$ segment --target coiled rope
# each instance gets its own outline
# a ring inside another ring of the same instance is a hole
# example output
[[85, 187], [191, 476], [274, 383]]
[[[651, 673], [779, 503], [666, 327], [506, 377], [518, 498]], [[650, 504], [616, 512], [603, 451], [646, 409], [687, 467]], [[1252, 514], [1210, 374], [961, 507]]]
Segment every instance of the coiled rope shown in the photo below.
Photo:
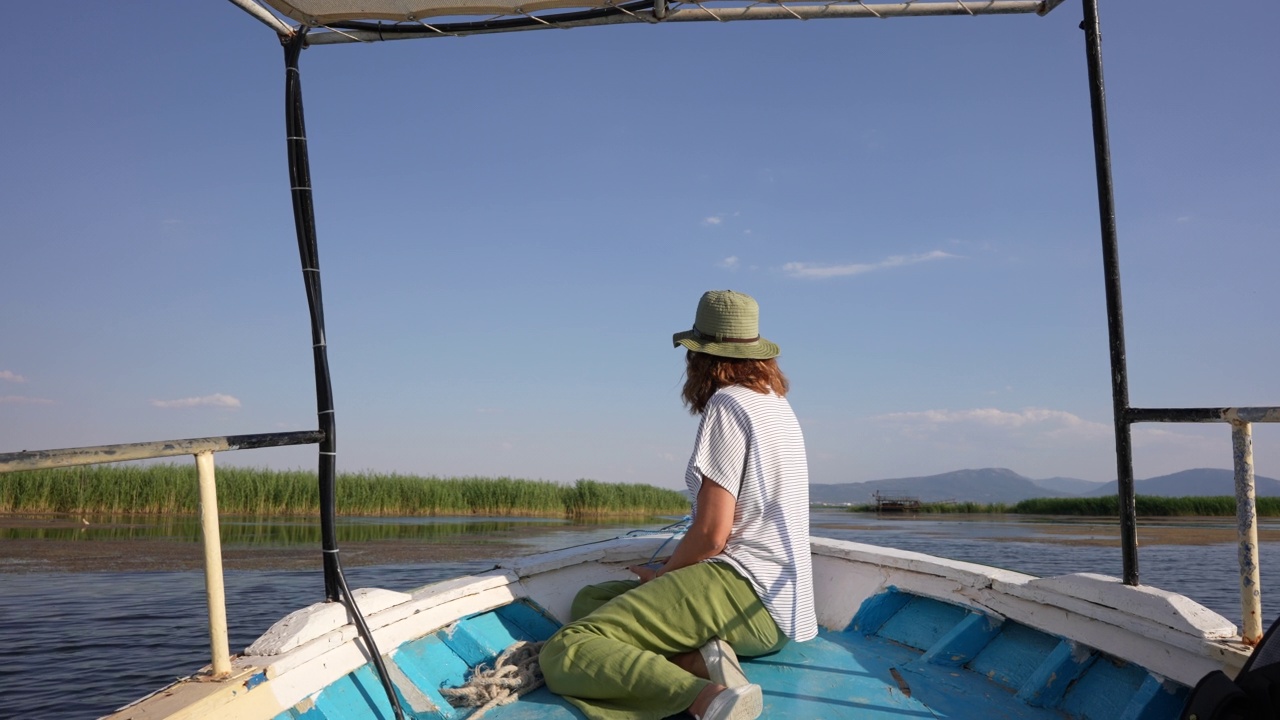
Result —
[[[466, 720], [478, 720], [490, 709], [516, 701], [519, 697], [540, 687], [545, 683], [537, 658], [545, 642], [518, 641], [507, 648], [495, 659], [492, 665], [479, 664], [465, 684], [456, 688], [441, 688], [441, 694], [454, 707], [478, 707]], [[652, 555], [649, 561], [653, 562], [670, 541], [683, 535], [691, 521], [691, 516], [685, 516], [675, 523], [656, 530], [633, 530], [625, 534], [626, 538], [650, 534], [670, 534]]]
[[471, 677], [463, 686], [456, 688], [442, 688], [441, 693], [454, 707], [479, 707], [467, 720], [478, 720], [490, 709], [513, 702], [523, 695], [544, 685], [544, 679], [538, 663], [538, 655], [544, 643], [538, 642], [519, 641], [506, 648], [494, 661], [492, 666], [481, 664], [476, 667]]

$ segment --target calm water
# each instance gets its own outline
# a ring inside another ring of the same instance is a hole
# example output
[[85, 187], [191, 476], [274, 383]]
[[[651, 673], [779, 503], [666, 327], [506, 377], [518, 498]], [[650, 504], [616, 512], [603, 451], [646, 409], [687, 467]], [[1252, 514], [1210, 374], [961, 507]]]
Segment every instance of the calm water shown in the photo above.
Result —
[[[0, 573], [0, 718], [95, 718], [208, 663], [202, 572], [132, 573]], [[1047, 532], [1044, 523], [962, 519], [879, 519], [836, 512], [814, 512], [814, 534], [900, 548], [996, 566], [1042, 576], [1087, 571], [1119, 576], [1121, 563], [1119, 548], [1033, 541], [1050, 537], [1063, 541], [1074, 536]], [[1142, 582], [1185, 594], [1231, 619], [1239, 617], [1234, 543], [1207, 545], [1146, 545], [1140, 551]], [[226, 577], [232, 651], [245, 647], [285, 612], [323, 599], [323, 578], [318, 571], [228, 571]], [[491, 562], [354, 567], [347, 570], [350, 586], [409, 589], [445, 578], [490, 568]], [[621, 535], [617, 526], [570, 533], [549, 522], [534, 544], [543, 550]], [[1267, 560], [1280, 554], [1280, 543], [1262, 544], [1263, 602], [1280, 594], [1280, 572], [1271, 572]], [[300, 530], [276, 531], [255, 522], [255, 531], [281, 543], [281, 537], [311, 536]], [[479, 542], [485, 533], [501, 532], [489, 522], [477, 522], [472, 530]], [[402, 530], [370, 530], [378, 536], [403, 538]], [[1080, 525], [1079, 539], [1100, 534], [1086, 525]], [[457, 533], [457, 521], [440, 520], [453, 525], [448, 532]]]

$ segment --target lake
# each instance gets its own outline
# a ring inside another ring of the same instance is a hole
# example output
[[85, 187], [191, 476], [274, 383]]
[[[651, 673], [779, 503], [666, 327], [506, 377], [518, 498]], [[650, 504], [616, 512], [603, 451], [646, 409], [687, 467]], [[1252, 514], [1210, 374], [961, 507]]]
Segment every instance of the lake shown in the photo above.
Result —
[[[164, 544], [198, 557], [199, 547], [190, 521], [94, 523], [83, 527], [8, 527], [0, 520], [0, 718], [95, 718], [209, 663], [203, 577], [201, 570], [50, 571], [32, 554], [33, 543], [75, 544], [80, 568], [133, 568], [119, 556], [146, 557]], [[1044, 576], [1086, 571], [1118, 576], [1122, 572], [1115, 520], [989, 516], [877, 516], [823, 510], [812, 513], [813, 534], [928, 553]], [[656, 528], [666, 523], [582, 526], [556, 521], [501, 518], [344, 520], [339, 531], [340, 547], [378, 548], [380, 542], [397, 552], [368, 551], [346, 569], [351, 587], [377, 586], [403, 590], [493, 566], [491, 561], [458, 558], [457, 547], [468, 546], [472, 557], [513, 555], [617, 537], [633, 527]], [[242, 649], [287, 612], [324, 598], [313, 521], [231, 521], [223, 522], [228, 554], [275, 558], [282, 549], [299, 552], [314, 568], [296, 569], [284, 558], [277, 567], [226, 571], [227, 603], [231, 649]], [[1145, 520], [1140, 522], [1140, 566], [1142, 582], [1181, 593], [1239, 623], [1234, 518]], [[1261, 547], [1264, 608], [1280, 589], [1280, 577], [1267, 562], [1280, 552], [1280, 523], [1264, 521]], [[435, 548], [452, 559], [430, 562]], [[405, 548], [413, 552], [414, 562], [405, 562]]]

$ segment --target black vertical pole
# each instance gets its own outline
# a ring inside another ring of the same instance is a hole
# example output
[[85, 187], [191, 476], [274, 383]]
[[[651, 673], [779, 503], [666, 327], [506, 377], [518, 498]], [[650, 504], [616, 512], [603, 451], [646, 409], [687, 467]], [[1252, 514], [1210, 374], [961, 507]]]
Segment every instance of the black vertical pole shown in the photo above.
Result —
[[300, 76], [298, 65], [299, 56], [306, 42], [306, 29], [302, 28], [285, 40], [286, 82], [286, 124], [289, 170], [296, 232], [312, 327], [313, 352], [319, 429], [325, 434], [319, 448], [318, 474], [326, 600], [335, 601], [339, 600], [340, 570], [337, 557], [335, 491], [336, 445], [336, 429], [331, 382], [327, 356], [320, 274]]
[[1084, 18], [1081, 27], [1085, 32], [1099, 209], [1100, 215], [1110, 353], [1123, 565], [1123, 581], [1129, 585], [1137, 585], [1139, 581], [1136, 530], [1136, 515], [1127, 375], [1117, 235], [1102, 62], [1100, 28], [1097, 0], [1083, 0]]
[[298, 61], [301, 51], [305, 47], [307, 30], [304, 26], [284, 40], [286, 71], [286, 127], [290, 180], [296, 232], [311, 320], [319, 429], [324, 435], [319, 447], [318, 476], [321, 514], [322, 548], [326, 598], [330, 602], [346, 601], [346, 605], [386, 694], [396, 720], [404, 720], [404, 712], [379, 650], [346, 582], [339, 559], [336, 537], [336, 426], [324, 324], [322, 295], [308, 153]]

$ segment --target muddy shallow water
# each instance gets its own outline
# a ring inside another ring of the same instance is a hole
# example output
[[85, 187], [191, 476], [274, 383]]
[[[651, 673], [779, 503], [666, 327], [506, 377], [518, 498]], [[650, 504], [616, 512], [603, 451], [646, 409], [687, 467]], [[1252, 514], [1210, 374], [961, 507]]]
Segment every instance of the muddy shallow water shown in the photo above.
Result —
[[[0, 516], [0, 572], [186, 571], [202, 568], [203, 555], [196, 518], [82, 518], [78, 516]], [[349, 518], [339, 524], [339, 542], [344, 566], [471, 562], [565, 546], [619, 534], [633, 527], [657, 527], [669, 519], [638, 523], [580, 524], [548, 519], [451, 517], [447, 518]], [[858, 536], [858, 541], [892, 546], [906, 535], [922, 538], [965, 538], [972, 541], [1037, 543], [1119, 548], [1119, 527], [1115, 518], [1093, 518], [985, 515], [868, 515], [829, 510], [813, 512], [813, 535]], [[319, 563], [319, 535], [316, 518], [229, 518], [223, 520], [223, 564], [227, 570], [312, 569]], [[1139, 546], [1235, 544], [1234, 518], [1149, 518], [1138, 521]], [[1260, 543], [1280, 543], [1280, 523], [1265, 520], [1259, 527]]]
[[[195, 518], [81, 518], [77, 516], [0, 516], [0, 572], [188, 571], [203, 568], [203, 550]], [[338, 542], [344, 567], [470, 562], [540, 551], [618, 535], [637, 526], [633, 523], [583, 525], [547, 519], [450, 517], [446, 518], [356, 518], [339, 521]], [[226, 570], [307, 570], [320, 566], [320, 541], [317, 518], [245, 519], [230, 518], [222, 520], [222, 561]], [[659, 527], [669, 520], [642, 523], [642, 527]]]

